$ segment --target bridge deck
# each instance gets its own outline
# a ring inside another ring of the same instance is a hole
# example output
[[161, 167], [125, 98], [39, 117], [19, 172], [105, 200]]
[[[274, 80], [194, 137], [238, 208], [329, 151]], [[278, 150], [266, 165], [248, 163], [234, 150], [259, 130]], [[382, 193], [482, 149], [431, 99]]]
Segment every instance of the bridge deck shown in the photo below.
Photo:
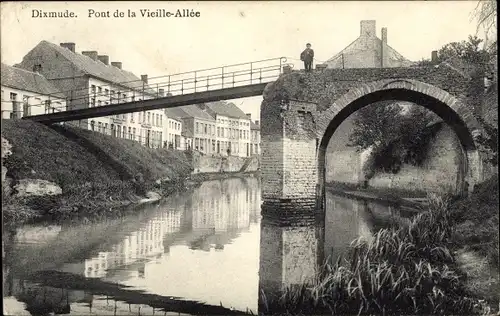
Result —
[[64, 111], [40, 115], [23, 117], [28, 119], [45, 124], [50, 124], [60, 122], [77, 120], [121, 114], [158, 109], [182, 106], [201, 103], [262, 95], [262, 94], [267, 83], [259, 83], [250, 85], [193, 93], [181, 95], [170, 96], [153, 99], [104, 106]]
[[[71, 95], [72, 99], [59, 109], [52, 107], [52, 113], [29, 116], [23, 118], [28, 119], [46, 124], [122, 114], [194, 104], [262, 95], [266, 84], [275, 80], [283, 73], [284, 67], [291, 64], [286, 64], [286, 57], [276, 58], [198, 70], [177, 74], [155, 77], [149, 80], [145, 77], [138, 81], [117, 83], [110, 85], [103, 85], [98, 87], [98, 94], [95, 86], [78, 89], [71, 91], [65, 91], [67, 96]], [[135, 101], [136, 92], [150, 99]], [[96, 100], [105, 102], [110, 105], [95, 106]], [[116, 95], [113, 89], [119, 89]], [[73, 109], [67, 110], [66, 106]], [[129, 93], [133, 93], [132, 98]]]

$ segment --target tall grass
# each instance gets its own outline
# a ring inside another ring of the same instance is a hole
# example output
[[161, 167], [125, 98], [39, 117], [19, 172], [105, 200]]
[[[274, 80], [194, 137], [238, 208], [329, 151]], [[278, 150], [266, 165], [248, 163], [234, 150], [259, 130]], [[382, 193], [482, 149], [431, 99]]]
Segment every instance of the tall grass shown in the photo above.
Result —
[[272, 301], [265, 297], [264, 313], [274, 313], [279, 312], [291, 314], [310, 313], [322, 313], [348, 315], [374, 315], [414, 314], [427, 315], [450, 314], [470, 315], [478, 312], [474, 299], [466, 297], [461, 278], [451, 267], [455, 261], [448, 247], [452, 233], [451, 218], [447, 200], [433, 195], [428, 197], [429, 203], [429, 210], [413, 218], [406, 227], [382, 229], [375, 233], [370, 240], [359, 238], [353, 241], [348, 252], [334, 264], [325, 264], [317, 281], [309, 285], [305, 284], [298, 287], [285, 289], [282, 298]]

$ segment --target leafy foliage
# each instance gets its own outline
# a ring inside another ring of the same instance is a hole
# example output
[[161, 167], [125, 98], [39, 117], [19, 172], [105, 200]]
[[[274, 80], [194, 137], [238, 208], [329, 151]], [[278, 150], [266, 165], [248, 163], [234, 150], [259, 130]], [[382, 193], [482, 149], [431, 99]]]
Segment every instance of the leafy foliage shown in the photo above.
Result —
[[[439, 48], [436, 63], [444, 62], [450, 60], [459, 60], [470, 66], [481, 66], [490, 62], [492, 56], [495, 52], [481, 48], [480, 44], [484, 41], [476, 36], [469, 35], [468, 40], [466, 41], [452, 42], [445, 45], [440, 49]], [[429, 59], [424, 59], [417, 64], [423, 66], [427, 66], [433, 64]]]
[[411, 105], [404, 111], [402, 107], [393, 101], [383, 101], [368, 106], [358, 111], [354, 120], [353, 130], [350, 136], [350, 141], [349, 146], [355, 146], [359, 152], [371, 148], [369, 160], [365, 166], [365, 177], [370, 178], [377, 169], [386, 172], [398, 173], [403, 163], [407, 163], [415, 165], [420, 165], [425, 159], [426, 147], [433, 132], [426, 126], [436, 118], [433, 113], [421, 106]]
[[487, 135], [480, 135], [476, 141], [482, 146], [482, 150], [485, 154], [485, 160], [495, 166], [498, 166], [498, 127], [488, 123], [481, 119], [480, 120], [485, 131]]

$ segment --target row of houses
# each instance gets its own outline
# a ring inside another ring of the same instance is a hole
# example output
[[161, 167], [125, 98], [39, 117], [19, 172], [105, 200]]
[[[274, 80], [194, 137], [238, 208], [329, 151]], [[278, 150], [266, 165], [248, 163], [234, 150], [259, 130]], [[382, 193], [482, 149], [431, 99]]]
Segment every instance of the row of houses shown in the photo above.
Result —
[[[154, 90], [148, 84], [148, 75], [138, 76], [123, 69], [123, 62], [110, 62], [109, 55], [101, 55], [96, 51], [84, 51], [76, 53], [76, 43], [62, 43], [58, 45], [46, 41], [42, 41], [23, 57], [22, 62], [13, 66], [2, 64], [1, 74], [2, 84], [2, 119], [16, 119], [24, 116], [35, 115], [136, 101], [146, 100], [166, 95], [162, 89]], [[168, 147], [179, 150], [196, 150], [206, 154], [235, 155], [243, 157], [260, 154], [260, 127], [258, 121], [253, 122], [250, 115], [245, 113], [232, 102], [216, 102], [169, 109], [161, 109], [80, 120], [67, 123], [116, 137], [133, 140], [152, 148]]]

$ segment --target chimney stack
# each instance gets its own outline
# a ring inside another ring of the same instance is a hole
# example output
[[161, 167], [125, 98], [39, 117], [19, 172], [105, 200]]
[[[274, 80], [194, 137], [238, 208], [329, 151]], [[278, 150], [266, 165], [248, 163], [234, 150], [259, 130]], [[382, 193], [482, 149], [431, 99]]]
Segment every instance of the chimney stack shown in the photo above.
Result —
[[256, 125], [260, 125], [260, 121], [258, 120], [256, 120], [255, 123]]
[[74, 53], [75, 53], [76, 45], [75, 43], [60, 43], [60, 46], [64, 48], [66, 48], [73, 52]]
[[109, 65], [109, 56], [105, 55], [98, 55], [98, 60], [105, 64], [105, 65]]
[[158, 93], [160, 97], [164, 97], [165, 96], [165, 92], [164, 89], [160, 89], [162, 88], [158, 89]]
[[251, 113], [246, 113], [247, 118], [251, 120]]
[[360, 23], [360, 36], [373, 37], [377, 36], [376, 35], [376, 21], [374, 20], [362, 20]]
[[119, 69], [122, 69], [122, 62], [111, 62], [111, 65]]
[[147, 74], [145, 75], [141, 75], [141, 81], [143, 81], [146, 85], [148, 82], [148, 76]]
[[438, 51], [432, 51], [431, 54], [431, 61], [432, 63], [436, 63], [438, 59]]
[[385, 27], [384, 26], [381, 30], [381, 38], [382, 36], [381, 43], [381, 49], [380, 53], [381, 57], [381, 68], [388, 67], [389, 65], [388, 59], [387, 44], [387, 28]]
[[97, 61], [98, 57], [98, 52], [96, 51], [82, 51], [82, 55], [84, 55], [92, 59], [92, 60]]
[[383, 27], [381, 31], [382, 42], [387, 45], [387, 28], [385, 27]]

